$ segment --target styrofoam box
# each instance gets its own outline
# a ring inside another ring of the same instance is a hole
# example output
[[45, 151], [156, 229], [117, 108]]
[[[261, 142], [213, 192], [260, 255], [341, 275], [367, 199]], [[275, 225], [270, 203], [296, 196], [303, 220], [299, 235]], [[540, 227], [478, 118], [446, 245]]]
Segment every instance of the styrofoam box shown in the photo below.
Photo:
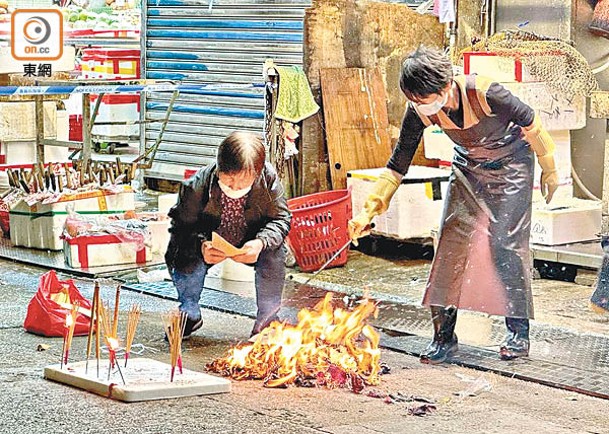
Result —
[[[1, 143], [6, 154], [6, 164], [30, 164], [37, 160], [36, 151], [36, 141], [5, 141]], [[54, 146], [45, 146], [45, 162], [68, 162], [70, 151], [68, 147]]]
[[526, 66], [522, 64], [518, 58], [509, 56], [503, 56], [490, 52], [468, 52], [464, 54], [464, 74], [475, 74], [491, 77], [495, 80], [509, 82], [522, 82], [537, 81], [530, 74]]
[[560, 130], [571, 130], [580, 129], [586, 126], [586, 98], [582, 95], [568, 96], [559, 91], [550, 88], [546, 83], [542, 82], [519, 83], [513, 82], [503, 82], [502, 85], [523, 102], [529, 105], [536, 113], [539, 116], [543, 126], [549, 131]]
[[[13, 245], [33, 248], [53, 250], [63, 250], [63, 243], [60, 238], [67, 218], [67, 205], [74, 205], [75, 212], [91, 215], [102, 214], [122, 214], [127, 211], [133, 211], [135, 207], [135, 193], [130, 189], [120, 193], [100, 197], [95, 197], [44, 205], [36, 204], [30, 207], [24, 200], [20, 201], [9, 213], [11, 231], [11, 241]], [[105, 210], [101, 211], [102, 205]]]
[[140, 77], [140, 49], [135, 49], [113, 48], [107, 49], [91, 48], [83, 49], [82, 64], [82, 78], [111, 79], [135, 79]]
[[[28, 164], [36, 160], [35, 151], [35, 141], [18, 142], [20, 141], [10, 141], [1, 143], [1, 152], [7, 155], [6, 164]], [[70, 151], [67, 147], [45, 146], [45, 163], [52, 162], [65, 162], [69, 161], [69, 155]], [[56, 128], [57, 140], [66, 142], [69, 138], [69, 120], [66, 110], [56, 110], [57, 118]], [[9, 188], [8, 179], [6, 171], [0, 171], [0, 192]], [[10, 152], [6, 152], [8, 148]]]
[[177, 204], [178, 197], [178, 193], [174, 194], [163, 194], [158, 196], [158, 212], [166, 215], [169, 212], [170, 208]]
[[[58, 364], [46, 366], [44, 370], [44, 378], [88, 391], [113, 400], [128, 402], [148, 401], [163, 399], [171, 399], [189, 396], [197, 396], [221, 393], [227, 393], [231, 391], [231, 380], [190, 370], [185, 368], [175, 375], [175, 380], [170, 382], [171, 365], [156, 360], [132, 356], [129, 360], [129, 368], [123, 368], [127, 382], [123, 385], [117, 372], [109, 379], [105, 379], [105, 373], [100, 379], [94, 369], [87, 371], [88, 361], [71, 362], [67, 368]], [[108, 366], [108, 360], [101, 360], [102, 366]]]
[[598, 239], [601, 228], [601, 202], [574, 198], [554, 200], [548, 205], [539, 203], [534, 205], [531, 224], [531, 243], [547, 245], [557, 245]]
[[[139, 95], [135, 94], [115, 95], [109, 94], [103, 96], [95, 122], [132, 122], [139, 121], [140, 112]], [[138, 124], [122, 125], [94, 125], [92, 129], [92, 134], [96, 135], [113, 137], [122, 136], [139, 136], [140, 129]], [[94, 104], [96, 97], [92, 97], [92, 104]]]
[[150, 232], [149, 248], [152, 254], [163, 254], [166, 252], [170, 237], [169, 228], [170, 220], [165, 213], [138, 213], [136, 217], [141, 218], [148, 216], [154, 216], [159, 220], [153, 221], [146, 221]]
[[[373, 221], [375, 225], [374, 232], [402, 239], [419, 238], [430, 238], [433, 230], [439, 227], [443, 209], [443, 205], [450, 174], [449, 170], [419, 166], [411, 166], [407, 175], [403, 178], [402, 183], [395, 194], [386, 213], [376, 217]], [[374, 169], [354, 170], [347, 173], [347, 185], [352, 188], [352, 202], [354, 214], [358, 213], [362, 208], [372, 186], [377, 179], [383, 168]]]
[[[151, 248], [147, 245], [141, 250], [142, 254], [138, 256], [138, 245], [136, 242], [124, 241], [113, 235], [104, 234], [97, 236], [87, 236], [82, 238], [88, 241], [78, 244], [78, 237], [70, 240], [63, 239], [63, 247], [65, 260], [67, 265], [73, 268], [86, 268], [137, 263], [145, 264], [151, 257]], [[83, 264], [80, 260], [80, 249], [86, 249], [86, 257], [87, 261]], [[138, 261], [139, 256], [142, 260]]]
[[[31, 141], [36, 139], [36, 119], [35, 102], [31, 101], [25, 102], [14, 101], [16, 102], [0, 102], [0, 140], [5, 141]], [[44, 123], [44, 138], [56, 138], [57, 134], [56, 122], [57, 120], [57, 103], [54, 101], [48, 101], [43, 103]]]
[[[2, 151], [6, 156], [6, 164], [29, 164], [33, 161], [36, 161], [36, 142], [32, 140], [24, 142], [18, 141], [3, 141], [0, 146]], [[61, 146], [44, 146], [44, 163], [63, 163], [69, 161], [70, 151], [68, 148]], [[57, 110], [57, 140], [64, 141], [68, 140], [69, 130], [69, 125], [68, 116], [65, 110]], [[0, 172], [0, 192], [9, 188], [8, 177], [5, 170]]]

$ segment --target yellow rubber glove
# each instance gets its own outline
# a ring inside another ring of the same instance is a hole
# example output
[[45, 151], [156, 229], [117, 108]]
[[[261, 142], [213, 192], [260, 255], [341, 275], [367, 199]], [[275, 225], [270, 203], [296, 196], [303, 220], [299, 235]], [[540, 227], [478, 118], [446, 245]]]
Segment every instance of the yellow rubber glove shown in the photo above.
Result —
[[537, 159], [542, 170], [540, 184], [541, 192], [548, 204], [551, 201], [553, 196], [559, 185], [559, 180], [554, 158], [553, 154], [548, 154]]
[[539, 164], [542, 170], [540, 182], [541, 193], [546, 200], [546, 204], [550, 202], [559, 184], [558, 174], [556, 169], [554, 157], [555, 145], [554, 141], [548, 132], [543, 126], [541, 122], [540, 117], [536, 115], [532, 124], [524, 128], [524, 134], [526, 139], [537, 156]]
[[367, 199], [362, 209], [358, 215], [348, 222], [348, 230], [349, 236], [354, 244], [357, 245], [357, 239], [365, 236], [370, 233], [372, 219], [376, 216], [381, 214], [386, 211], [393, 196], [397, 190], [400, 184], [393, 172], [386, 168], [380, 175], [378, 179], [372, 187], [372, 190]]

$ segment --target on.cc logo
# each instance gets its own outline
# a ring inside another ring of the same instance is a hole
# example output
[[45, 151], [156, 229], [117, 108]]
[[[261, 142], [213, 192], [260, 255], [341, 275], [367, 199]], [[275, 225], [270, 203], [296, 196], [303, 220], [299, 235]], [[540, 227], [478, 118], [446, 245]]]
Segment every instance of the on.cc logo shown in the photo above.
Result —
[[63, 51], [63, 16], [60, 10], [54, 9], [17, 9], [12, 13], [11, 20], [11, 52], [14, 59], [24, 61], [51, 61], [58, 60], [62, 57]]
[[48, 21], [42, 17], [36, 16], [28, 19], [25, 23], [23, 27], [23, 34], [26, 40], [30, 43], [34, 45], [40, 45], [44, 43], [48, 40], [51, 35], [51, 27]]

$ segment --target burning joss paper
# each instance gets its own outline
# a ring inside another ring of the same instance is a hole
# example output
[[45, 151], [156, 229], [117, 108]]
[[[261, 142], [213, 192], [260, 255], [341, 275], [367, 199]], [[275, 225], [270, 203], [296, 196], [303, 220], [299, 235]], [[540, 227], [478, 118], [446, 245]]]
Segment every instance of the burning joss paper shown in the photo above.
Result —
[[351, 310], [334, 308], [331, 294], [327, 294], [325, 298], [311, 310], [304, 309], [299, 312], [297, 326], [274, 322], [261, 333], [253, 344], [242, 345], [231, 349], [226, 357], [218, 359], [208, 365], [208, 370], [237, 380], [254, 379], [262, 379], [266, 387], [285, 387], [291, 384], [306, 386], [346, 387], [358, 394], [365, 385], [375, 385], [379, 383], [380, 363], [379, 335], [367, 321], [377, 310], [376, 304], [368, 300]]

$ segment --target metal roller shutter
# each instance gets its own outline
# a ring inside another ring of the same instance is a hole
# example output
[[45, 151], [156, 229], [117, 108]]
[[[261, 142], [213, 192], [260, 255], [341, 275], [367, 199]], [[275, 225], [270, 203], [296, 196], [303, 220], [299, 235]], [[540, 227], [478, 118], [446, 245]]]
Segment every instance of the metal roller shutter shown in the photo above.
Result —
[[[216, 0], [211, 2], [207, 0], [148, 0], [144, 8], [143, 41], [145, 56], [143, 65], [145, 78], [161, 80], [178, 80], [185, 84], [242, 84], [263, 83], [262, 68], [265, 59], [272, 58], [279, 65], [302, 65], [303, 18], [305, 8], [310, 5], [310, 0]], [[147, 177], [182, 180], [185, 169], [199, 167], [214, 161], [217, 147], [223, 138], [235, 129], [262, 132], [264, 116], [264, 89], [255, 87], [242, 89], [207, 89], [181, 94], [175, 104], [152, 168], [147, 173]], [[145, 119], [162, 119], [172, 94], [163, 92], [146, 95]], [[146, 124], [141, 143], [147, 149], [155, 143], [160, 127], [159, 123]]]

